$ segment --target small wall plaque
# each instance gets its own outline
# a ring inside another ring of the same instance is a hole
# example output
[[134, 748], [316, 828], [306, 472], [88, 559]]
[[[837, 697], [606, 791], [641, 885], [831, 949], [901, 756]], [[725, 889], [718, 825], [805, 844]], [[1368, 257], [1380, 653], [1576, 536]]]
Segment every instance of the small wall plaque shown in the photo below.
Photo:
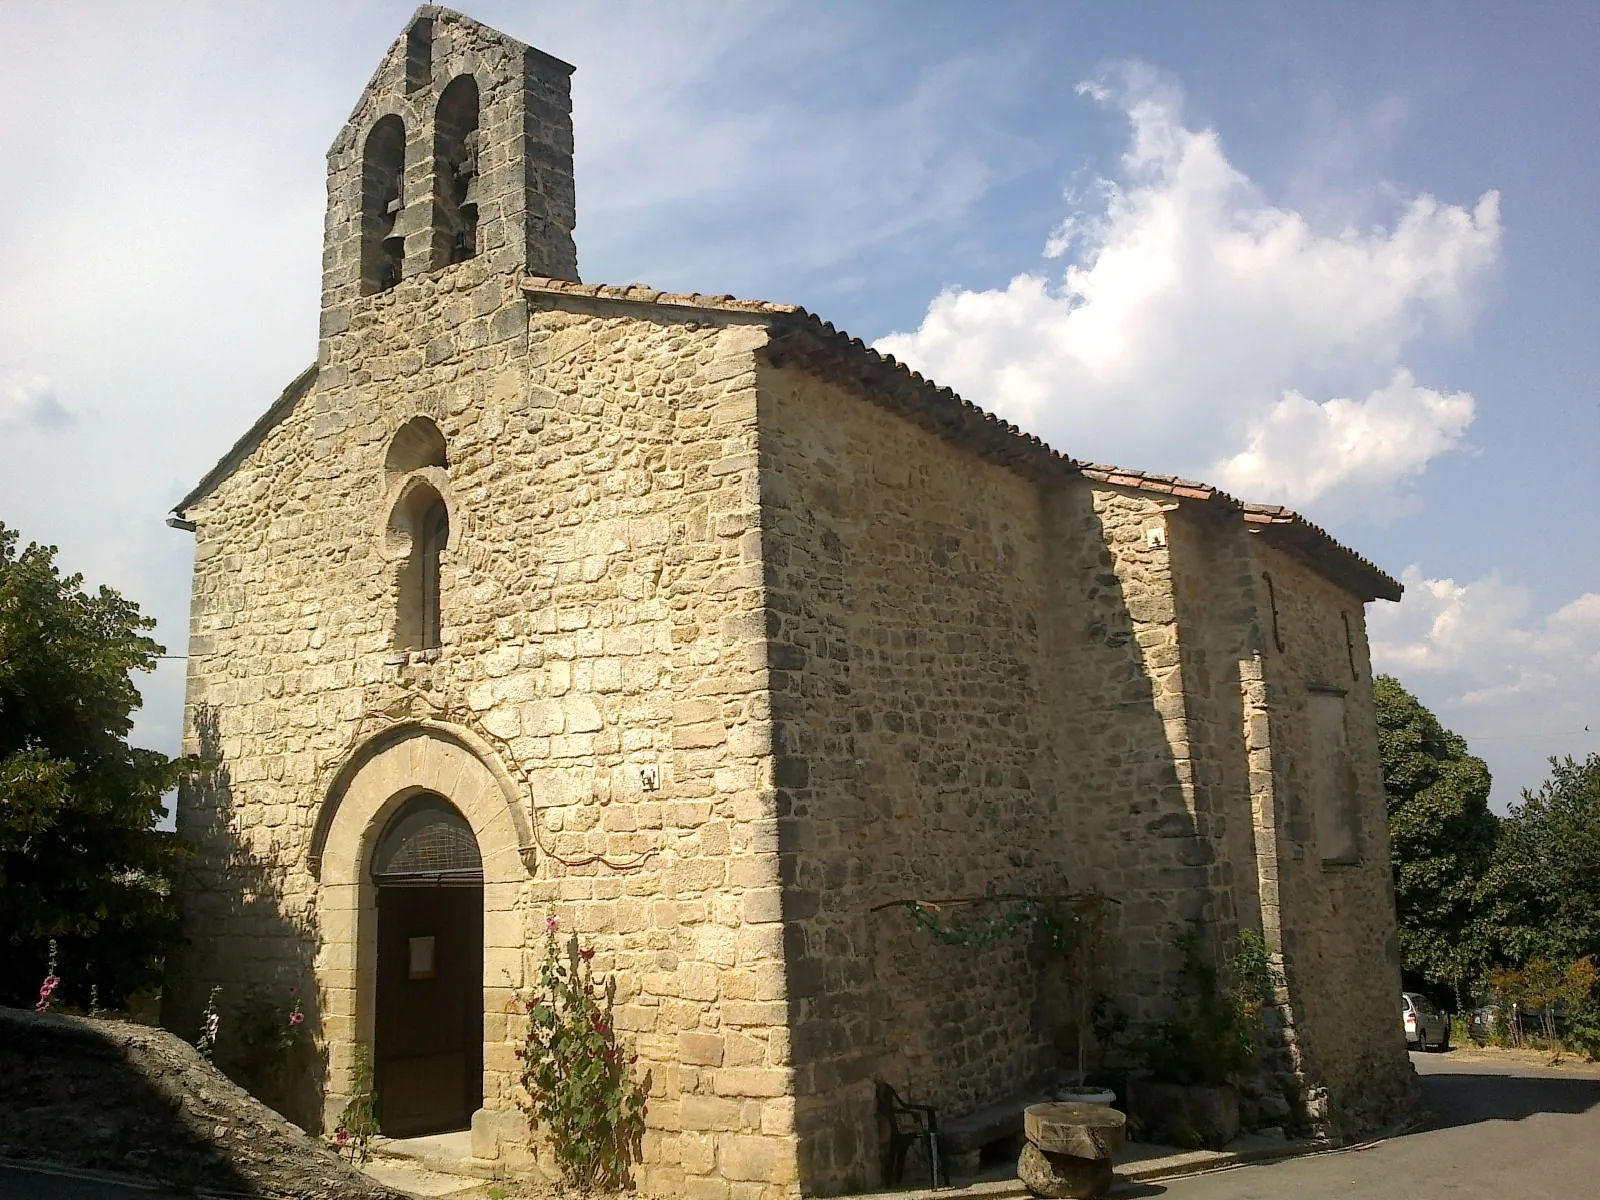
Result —
[[428, 980], [435, 978], [435, 948], [436, 940], [434, 936], [410, 937], [409, 946], [408, 980]]

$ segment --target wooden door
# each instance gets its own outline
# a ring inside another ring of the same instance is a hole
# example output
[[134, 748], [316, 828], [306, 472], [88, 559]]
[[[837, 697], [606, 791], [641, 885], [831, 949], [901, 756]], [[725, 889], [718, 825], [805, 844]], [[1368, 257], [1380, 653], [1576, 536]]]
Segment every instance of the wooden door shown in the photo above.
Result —
[[467, 1128], [482, 1099], [483, 992], [483, 892], [481, 886], [382, 885], [378, 889], [378, 934], [376, 984], [374, 1078], [380, 1129], [386, 1136], [405, 1137]]

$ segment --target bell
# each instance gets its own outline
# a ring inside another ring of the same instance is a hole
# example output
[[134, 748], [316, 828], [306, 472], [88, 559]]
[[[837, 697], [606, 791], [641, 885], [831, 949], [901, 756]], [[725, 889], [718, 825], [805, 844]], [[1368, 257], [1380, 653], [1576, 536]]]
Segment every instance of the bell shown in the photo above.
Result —
[[408, 228], [406, 217], [406, 212], [400, 200], [391, 201], [387, 214], [393, 219], [392, 227], [384, 237], [383, 241], [398, 240], [403, 240], [407, 234]]
[[461, 202], [461, 207], [478, 207], [478, 201], [479, 183], [477, 175], [468, 178], [463, 198]]

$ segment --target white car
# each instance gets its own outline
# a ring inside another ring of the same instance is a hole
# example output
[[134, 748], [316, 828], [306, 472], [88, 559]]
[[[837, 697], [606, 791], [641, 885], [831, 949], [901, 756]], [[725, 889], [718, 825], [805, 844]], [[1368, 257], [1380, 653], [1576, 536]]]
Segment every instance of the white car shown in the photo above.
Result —
[[1450, 1019], [1424, 996], [1414, 993], [1402, 993], [1402, 1015], [1408, 1049], [1427, 1050], [1431, 1049], [1441, 1051], [1448, 1049], [1450, 1036]]

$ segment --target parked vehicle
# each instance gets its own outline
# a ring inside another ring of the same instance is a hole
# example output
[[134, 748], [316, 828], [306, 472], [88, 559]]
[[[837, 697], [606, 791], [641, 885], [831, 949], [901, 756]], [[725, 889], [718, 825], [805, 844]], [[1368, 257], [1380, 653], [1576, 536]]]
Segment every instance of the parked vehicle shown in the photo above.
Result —
[[1450, 1019], [1424, 996], [1416, 993], [1402, 993], [1402, 1015], [1408, 1049], [1444, 1051], [1449, 1048], [1450, 1032]]
[[1500, 1018], [1501, 1006], [1494, 1001], [1475, 1008], [1468, 1017], [1468, 1034], [1472, 1041], [1481, 1046], [1487, 1044], [1495, 1035], [1497, 1022]]
[[1529, 1038], [1548, 1038], [1552, 1030], [1557, 1038], [1565, 1036], [1571, 1026], [1566, 1004], [1558, 1003], [1547, 1010], [1543, 1008], [1525, 1008], [1515, 1003], [1505, 1005], [1496, 997], [1491, 997], [1469, 1015], [1468, 1034], [1478, 1045], [1486, 1044], [1498, 1034], [1504, 1035], [1516, 1043]]

